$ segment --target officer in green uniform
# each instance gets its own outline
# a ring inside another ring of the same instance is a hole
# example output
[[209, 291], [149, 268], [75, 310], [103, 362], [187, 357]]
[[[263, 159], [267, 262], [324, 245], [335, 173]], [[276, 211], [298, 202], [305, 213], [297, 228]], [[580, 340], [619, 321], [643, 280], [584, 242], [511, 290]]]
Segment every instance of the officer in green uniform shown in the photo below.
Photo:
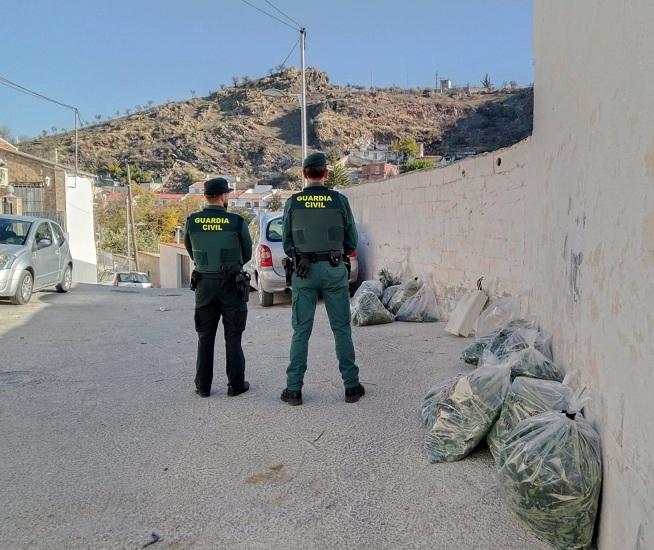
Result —
[[346, 265], [348, 254], [356, 250], [357, 242], [357, 230], [347, 198], [336, 191], [325, 187], [324, 182], [328, 173], [326, 156], [322, 153], [312, 153], [303, 161], [303, 175], [309, 183], [304, 190], [296, 194], [286, 203], [283, 226], [283, 245], [285, 253], [294, 260], [295, 271], [292, 280], [292, 317], [293, 335], [290, 352], [290, 361], [287, 370], [287, 386], [280, 398], [291, 405], [301, 405], [303, 380], [307, 367], [308, 343], [312, 330], [316, 305], [319, 297], [323, 296], [331, 328], [334, 335], [340, 372], [345, 386], [345, 401], [351, 403], [358, 401], [366, 392], [359, 381], [359, 370], [355, 362], [355, 353], [351, 335], [348, 272]]
[[249, 383], [244, 379], [245, 361], [241, 343], [242, 334], [246, 327], [248, 282], [246, 289], [240, 288], [242, 265], [251, 259], [252, 244], [247, 225], [241, 216], [226, 211], [228, 194], [231, 190], [225, 178], [215, 178], [204, 182], [204, 195], [208, 204], [202, 211], [191, 214], [187, 220], [185, 230], [185, 246], [196, 267], [193, 275], [192, 288], [195, 287], [195, 327], [199, 337], [195, 378], [196, 392], [200, 397], [209, 397], [213, 377], [214, 345], [219, 321], [222, 316], [226, 349], [226, 370], [228, 381], [228, 396], [236, 396], [249, 390]]

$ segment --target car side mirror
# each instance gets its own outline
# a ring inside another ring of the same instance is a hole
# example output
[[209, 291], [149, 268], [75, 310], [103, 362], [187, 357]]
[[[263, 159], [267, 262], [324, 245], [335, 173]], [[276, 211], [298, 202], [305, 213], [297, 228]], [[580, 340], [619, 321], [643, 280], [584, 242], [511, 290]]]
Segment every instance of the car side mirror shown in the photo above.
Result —
[[45, 238], [40, 240], [39, 240], [37, 244], [37, 250], [40, 250], [48, 247], [52, 245], [52, 241], [49, 239]]

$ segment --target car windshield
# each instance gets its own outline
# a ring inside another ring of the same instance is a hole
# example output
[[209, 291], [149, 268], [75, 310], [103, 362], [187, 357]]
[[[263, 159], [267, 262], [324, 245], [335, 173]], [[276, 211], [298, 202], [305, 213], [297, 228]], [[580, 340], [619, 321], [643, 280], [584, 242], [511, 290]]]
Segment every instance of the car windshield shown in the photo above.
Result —
[[283, 218], [277, 218], [270, 221], [267, 228], [267, 240], [273, 242], [282, 242]]
[[118, 281], [126, 283], [148, 283], [150, 282], [147, 275], [143, 274], [135, 273], [118, 273]]
[[24, 245], [26, 241], [31, 226], [31, 222], [13, 220], [5, 218], [0, 218], [0, 244], [5, 244]]

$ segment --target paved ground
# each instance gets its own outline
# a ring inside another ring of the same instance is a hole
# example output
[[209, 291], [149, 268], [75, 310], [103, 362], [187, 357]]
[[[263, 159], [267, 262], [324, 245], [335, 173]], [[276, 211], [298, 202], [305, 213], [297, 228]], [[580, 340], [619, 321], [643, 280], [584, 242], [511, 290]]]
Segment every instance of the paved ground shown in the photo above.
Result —
[[456, 464], [428, 465], [421, 449], [423, 431], [416, 412], [421, 396], [432, 383], [465, 368], [456, 359], [467, 342], [445, 335], [442, 325], [395, 324], [354, 329], [359, 361], [368, 395], [356, 405], [345, 404], [323, 307], [316, 323], [303, 408], [290, 408], [277, 400], [283, 385], [289, 338], [290, 310], [287, 304], [267, 309], [252, 306], [245, 341], [251, 392], [237, 398], [226, 397], [220, 349], [214, 395], [204, 401], [192, 393], [195, 341], [192, 323], [192, 292], [181, 290], [119, 291], [110, 287], [81, 286], [69, 294], [41, 293], [27, 309], [0, 303], [0, 443], [0, 548], [141, 548], [153, 530], [164, 538], [152, 549], [350, 549], [536, 549], [544, 548], [519, 526], [500, 500], [489, 453], [485, 449]]

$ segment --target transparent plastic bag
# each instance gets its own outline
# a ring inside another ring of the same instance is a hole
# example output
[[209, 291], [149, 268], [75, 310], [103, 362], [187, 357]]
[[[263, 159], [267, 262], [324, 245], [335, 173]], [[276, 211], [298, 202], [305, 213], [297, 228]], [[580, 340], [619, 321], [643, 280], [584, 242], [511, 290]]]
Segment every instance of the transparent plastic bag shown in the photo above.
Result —
[[400, 289], [402, 285], [398, 284], [397, 285], [393, 285], [386, 288], [383, 293], [382, 298], [382, 302], [384, 306], [388, 308], [391, 301], [396, 292]]
[[510, 369], [501, 365], [490, 365], [479, 368], [472, 373], [459, 379], [443, 401], [438, 403], [435, 420], [425, 439], [424, 447], [430, 463], [457, 461], [467, 456], [486, 435], [499, 416], [502, 404], [510, 386]]
[[355, 293], [355, 297], [361, 293], [367, 292], [371, 292], [381, 299], [384, 292], [384, 288], [380, 280], [367, 280], [363, 281]]
[[451, 392], [453, 387], [463, 375], [457, 375], [433, 386], [427, 393], [423, 399], [421, 407], [421, 415], [424, 425], [428, 426], [432, 426], [435, 420], [439, 403], [443, 402]]
[[409, 280], [402, 284], [394, 293], [387, 306], [390, 311], [395, 315], [396, 315], [404, 303], [405, 302], [416, 294], [423, 284], [420, 278], [416, 277]]
[[438, 307], [436, 295], [433, 287], [426, 278], [420, 278], [421, 285], [417, 292], [410, 298], [405, 301], [399, 309], [396, 316], [396, 321], [411, 322], [435, 322], [439, 320]]
[[382, 283], [385, 289], [391, 286], [401, 284], [407, 269], [408, 259], [410, 248], [404, 246], [401, 257], [397, 260], [388, 262], [387, 261], [378, 273], [379, 279]]
[[557, 381], [532, 378], [520, 376], [513, 381], [511, 388], [503, 404], [499, 419], [494, 425], [487, 437], [487, 444], [499, 468], [500, 451], [505, 445], [511, 432], [519, 422], [529, 417], [548, 411], [574, 410], [576, 401], [573, 390], [569, 385]]
[[493, 334], [505, 327], [512, 321], [520, 318], [520, 299], [517, 295], [498, 299], [492, 301], [485, 310], [483, 310], [478, 319], [475, 328], [475, 335], [479, 338]]
[[520, 520], [540, 538], [560, 550], [580, 550], [590, 548], [597, 510], [602, 478], [601, 456], [599, 435], [581, 414], [549, 411], [524, 419], [516, 425], [500, 454], [501, 466], [497, 471], [505, 500]]
[[351, 306], [351, 316], [352, 324], [356, 326], [363, 326], [390, 323], [394, 321], [394, 315], [385, 308], [375, 293], [369, 290], [356, 293], [352, 299]]

